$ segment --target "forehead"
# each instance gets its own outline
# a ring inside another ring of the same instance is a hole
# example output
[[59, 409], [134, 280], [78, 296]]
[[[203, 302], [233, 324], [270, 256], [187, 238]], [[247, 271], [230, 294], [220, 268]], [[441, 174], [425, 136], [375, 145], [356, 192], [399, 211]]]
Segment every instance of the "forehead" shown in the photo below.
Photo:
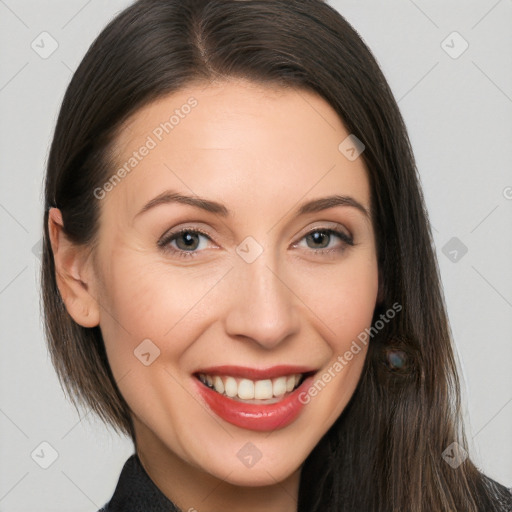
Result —
[[335, 191], [356, 196], [359, 201], [369, 205], [369, 189], [365, 166], [361, 158], [351, 161], [340, 152], [339, 146], [349, 135], [339, 116], [323, 98], [309, 91], [258, 84], [242, 80], [234, 80], [213, 84], [191, 86], [163, 97], [139, 110], [121, 127], [114, 146], [115, 170], [124, 168], [123, 178], [109, 195], [109, 201], [131, 214], [145, 202], [168, 188], [227, 202], [232, 198], [233, 208], [253, 206], [257, 208], [275, 207], [275, 196], [286, 197], [295, 203], [303, 196]]

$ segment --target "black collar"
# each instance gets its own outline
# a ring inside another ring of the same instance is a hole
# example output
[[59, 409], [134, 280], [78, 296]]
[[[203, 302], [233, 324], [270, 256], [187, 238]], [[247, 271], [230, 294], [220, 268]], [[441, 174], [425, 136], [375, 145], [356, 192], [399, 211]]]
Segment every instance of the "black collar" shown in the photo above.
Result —
[[99, 512], [181, 512], [160, 490], [151, 479], [142, 465], [136, 453], [125, 462], [112, 498]]

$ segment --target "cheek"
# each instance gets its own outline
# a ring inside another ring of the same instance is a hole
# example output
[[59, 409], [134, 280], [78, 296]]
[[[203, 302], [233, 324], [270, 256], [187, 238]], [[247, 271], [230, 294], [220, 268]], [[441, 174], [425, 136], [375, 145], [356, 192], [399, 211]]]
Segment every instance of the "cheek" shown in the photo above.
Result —
[[[193, 319], [194, 311], [193, 307], [205, 293], [201, 287], [209, 284], [197, 282], [190, 286], [190, 280], [169, 267], [156, 263], [146, 256], [133, 252], [115, 255], [115, 265], [105, 277], [105, 294], [101, 322], [101, 328], [110, 367], [122, 394], [132, 411], [149, 421], [157, 416], [156, 411], [162, 411], [161, 401], [175, 385], [175, 379], [178, 374], [180, 361], [190, 344], [199, 335], [194, 330], [200, 328]], [[186, 407], [183, 403], [175, 404], [177, 410], [169, 406], [169, 410], [175, 417], [180, 407]], [[169, 423], [172, 418], [163, 416], [162, 421]], [[188, 336], [179, 333], [185, 326]]]
[[338, 353], [346, 351], [346, 346], [371, 324], [378, 293], [378, 272], [376, 259], [372, 257], [347, 258], [344, 264], [327, 266], [320, 270], [303, 273], [297, 285], [301, 290], [299, 296], [305, 298], [304, 302], [319, 319], [319, 328], [323, 335], [324, 339], [328, 341], [333, 351]]
[[158, 340], [162, 336], [162, 332], [170, 329], [180, 313], [177, 299], [178, 293], [176, 287], [170, 286], [153, 272], [151, 262], [143, 262], [137, 253], [118, 252], [110, 258], [116, 263], [104, 275], [106, 292], [102, 298], [102, 313], [100, 324], [110, 365], [114, 374], [118, 378], [129, 370], [139, 369], [140, 362], [134, 357], [138, 346], [143, 342], [150, 347], [146, 340], [150, 340], [155, 345], [151, 351], [153, 359], [160, 349]]
[[339, 351], [344, 350], [347, 341], [356, 339], [359, 334], [366, 328], [370, 326], [372, 319], [377, 298], [378, 288], [378, 273], [376, 269], [372, 268], [366, 268], [357, 273], [352, 273], [348, 274], [341, 284], [340, 288], [334, 296], [336, 298], [333, 303], [336, 310], [333, 314], [333, 318], [336, 326], [335, 331], [339, 341], [338, 346]]
[[111, 308], [109, 312], [113, 318], [109, 319], [107, 314], [105, 321], [115, 320], [128, 331], [134, 334], [146, 336], [153, 335], [160, 338], [175, 325], [191, 308], [193, 304], [198, 302], [204, 292], [208, 287], [210, 279], [198, 280], [169, 266], [164, 265], [142, 255], [125, 253], [116, 257], [116, 264], [106, 277], [107, 301]]

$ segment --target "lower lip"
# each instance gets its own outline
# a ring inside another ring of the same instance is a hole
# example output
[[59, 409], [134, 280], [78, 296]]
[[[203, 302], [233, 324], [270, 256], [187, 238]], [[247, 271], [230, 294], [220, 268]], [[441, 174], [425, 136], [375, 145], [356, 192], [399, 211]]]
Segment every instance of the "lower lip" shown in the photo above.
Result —
[[296, 419], [305, 405], [299, 399], [300, 394], [308, 389], [314, 377], [309, 375], [300, 386], [280, 401], [273, 404], [250, 404], [234, 400], [213, 390], [194, 378], [200, 394], [211, 410], [222, 419], [232, 424], [245, 429], [257, 431], [271, 431], [286, 427]]

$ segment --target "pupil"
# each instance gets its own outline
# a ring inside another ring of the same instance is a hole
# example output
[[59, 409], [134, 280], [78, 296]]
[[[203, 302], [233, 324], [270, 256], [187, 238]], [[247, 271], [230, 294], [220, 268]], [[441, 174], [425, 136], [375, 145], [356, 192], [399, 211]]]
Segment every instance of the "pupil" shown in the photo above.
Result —
[[178, 241], [181, 240], [185, 241], [185, 247], [189, 248], [197, 241], [193, 238], [198, 236], [189, 232], [184, 232], [180, 238], [179, 237]]
[[323, 238], [327, 239], [328, 238], [326, 233], [320, 232], [316, 232], [310, 235], [309, 235], [313, 240], [316, 244], [321, 243], [322, 239]]

